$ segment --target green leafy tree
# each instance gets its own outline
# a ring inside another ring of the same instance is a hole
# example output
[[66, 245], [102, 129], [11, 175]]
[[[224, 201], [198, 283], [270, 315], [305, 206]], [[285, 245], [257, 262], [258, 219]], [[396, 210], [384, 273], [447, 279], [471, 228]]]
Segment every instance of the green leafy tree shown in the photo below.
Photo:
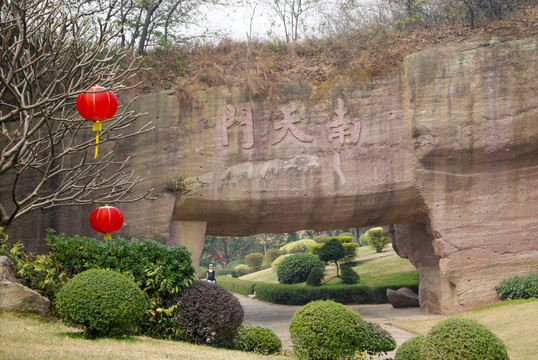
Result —
[[344, 258], [346, 254], [345, 249], [341, 242], [336, 238], [330, 238], [319, 250], [318, 255], [320, 259], [325, 262], [334, 262], [336, 266], [337, 272], [337, 277], [340, 277], [340, 274], [338, 260]]
[[385, 245], [391, 242], [391, 238], [387, 235], [385, 233], [381, 227], [377, 227], [371, 229], [366, 232], [366, 236], [369, 245], [373, 247], [377, 253], [381, 253]]

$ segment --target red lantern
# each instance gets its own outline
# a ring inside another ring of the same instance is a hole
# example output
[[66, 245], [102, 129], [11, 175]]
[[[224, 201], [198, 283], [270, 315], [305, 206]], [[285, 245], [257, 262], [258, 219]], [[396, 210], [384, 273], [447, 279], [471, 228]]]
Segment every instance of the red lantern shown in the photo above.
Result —
[[114, 93], [110, 90], [106, 91], [103, 87], [95, 86], [79, 94], [76, 101], [76, 106], [78, 111], [81, 116], [88, 120], [93, 121], [93, 129], [96, 133], [95, 159], [97, 156], [98, 151], [99, 133], [102, 128], [102, 121], [106, 120], [114, 116], [118, 107], [118, 102]]
[[123, 224], [123, 215], [119, 209], [115, 207], [106, 205], [93, 210], [90, 216], [90, 223], [92, 227], [95, 231], [102, 232], [104, 233], [103, 240], [111, 239], [111, 233], [120, 229]]

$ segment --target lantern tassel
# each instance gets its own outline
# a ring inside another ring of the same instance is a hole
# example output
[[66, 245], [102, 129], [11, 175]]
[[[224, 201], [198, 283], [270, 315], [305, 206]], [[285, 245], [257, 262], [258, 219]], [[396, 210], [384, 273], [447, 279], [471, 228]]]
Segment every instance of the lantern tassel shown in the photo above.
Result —
[[113, 237], [111, 237], [111, 232], [105, 232], [103, 236], [103, 239], [104, 241], [109, 240]]
[[95, 152], [94, 159], [96, 159], [98, 155], [98, 150], [99, 136], [99, 132], [97, 132], [96, 135], [96, 139]]

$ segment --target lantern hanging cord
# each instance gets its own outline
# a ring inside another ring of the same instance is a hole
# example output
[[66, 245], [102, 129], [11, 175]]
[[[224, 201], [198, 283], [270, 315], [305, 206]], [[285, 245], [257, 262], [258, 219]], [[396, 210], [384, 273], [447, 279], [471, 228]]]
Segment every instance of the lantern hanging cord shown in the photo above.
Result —
[[99, 135], [100, 130], [101, 132], [102, 126], [102, 122], [100, 121], [94, 121], [93, 124], [93, 131], [96, 131], [96, 139], [95, 152], [94, 159], [96, 159], [98, 155], [98, 151]]

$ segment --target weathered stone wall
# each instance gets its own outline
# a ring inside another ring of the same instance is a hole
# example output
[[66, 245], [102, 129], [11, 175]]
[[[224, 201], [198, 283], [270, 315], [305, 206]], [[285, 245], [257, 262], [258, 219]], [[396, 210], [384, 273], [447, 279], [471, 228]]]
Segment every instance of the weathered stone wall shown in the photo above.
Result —
[[[189, 108], [181, 107], [173, 93], [162, 93], [143, 97], [137, 104], [139, 110], [149, 114], [140, 121], [155, 121], [156, 131], [114, 146], [116, 152], [133, 155], [129, 166], [146, 179], [145, 186], [155, 188], [156, 200], [121, 205], [126, 221], [118, 235], [161, 238], [171, 244], [184, 243], [199, 252], [204, 233], [215, 235], [244, 235], [256, 233], [397, 224], [394, 245], [401, 256], [408, 257], [420, 272], [420, 306], [434, 312], [455, 312], [495, 299], [494, 287], [505, 277], [538, 271], [538, 243], [534, 237], [538, 230], [538, 161], [537, 40], [530, 38], [515, 40], [490, 39], [463, 42], [425, 50], [406, 58], [401, 65], [366, 81], [351, 73], [316, 87], [307, 82], [291, 84], [281, 89], [282, 97], [278, 103], [265, 99], [250, 99], [241, 89], [220, 87], [196, 93]], [[179, 170], [186, 177], [196, 177], [205, 182], [191, 195], [176, 197], [170, 179]], [[56, 230], [70, 233], [94, 234], [86, 223], [90, 211], [70, 215]], [[39, 214], [39, 222], [46, 223], [45, 214]]]

